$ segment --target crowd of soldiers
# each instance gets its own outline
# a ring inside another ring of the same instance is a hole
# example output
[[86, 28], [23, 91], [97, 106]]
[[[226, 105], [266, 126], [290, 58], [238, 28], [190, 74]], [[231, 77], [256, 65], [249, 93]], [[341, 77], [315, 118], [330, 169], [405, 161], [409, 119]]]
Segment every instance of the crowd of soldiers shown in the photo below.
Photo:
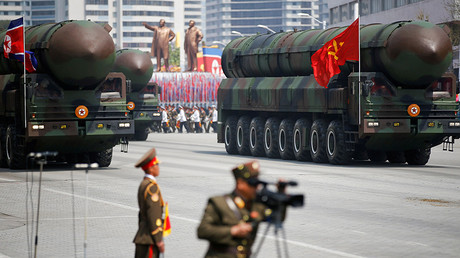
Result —
[[161, 127], [157, 129], [166, 133], [175, 133], [177, 129], [178, 133], [188, 132], [189, 133], [204, 133], [217, 132], [217, 119], [218, 119], [216, 106], [212, 105], [207, 108], [194, 106], [192, 108], [179, 105], [177, 107], [171, 105], [167, 106], [160, 106], [161, 118]]

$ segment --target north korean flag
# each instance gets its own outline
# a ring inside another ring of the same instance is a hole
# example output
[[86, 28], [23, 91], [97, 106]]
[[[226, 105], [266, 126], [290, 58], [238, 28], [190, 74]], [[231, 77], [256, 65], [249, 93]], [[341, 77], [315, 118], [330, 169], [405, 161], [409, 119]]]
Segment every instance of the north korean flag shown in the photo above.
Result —
[[[28, 51], [24, 51], [24, 34], [23, 17], [11, 21], [5, 36], [3, 44], [5, 58], [11, 59], [15, 59], [24, 63], [28, 72], [36, 72], [37, 62], [33, 52]], [[24, 54], [25, 56], [25, 63], [24, 60]]]

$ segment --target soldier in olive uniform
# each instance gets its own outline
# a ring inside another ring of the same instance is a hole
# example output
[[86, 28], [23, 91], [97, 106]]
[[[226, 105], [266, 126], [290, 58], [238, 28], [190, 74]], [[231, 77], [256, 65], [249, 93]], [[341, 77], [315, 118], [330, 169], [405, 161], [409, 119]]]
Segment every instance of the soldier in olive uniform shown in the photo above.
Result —
[[144, 178], [140, 185], [138, 190], [139, 220], [139, 228], [133, 241], [136, 245], [135, 258], [159, 257], [159, 254], [164, 252], [163, 231], [163, 222], [162, 218], [164, 202], [158, 185], [155, 178], [159, 175], [159, 161], [156, 157], [156, 152], [154, 147], [142, 157], [135, 165], [135, 167], [141, 167], [145, 173]]
[[205, 257], [213, 257], [226, 258], [235, 257], [240, 258], [249, 257], [251, 253], [251, 247], [254, 243], [259, 223], [271, 214], [271, 210], [267, 208], [264, 204], [254, 201], [256, 197], [256, 188], [260, 181], [258, 180], [259, 170], [259, 164], [256, 160], [235, 167], [232, 171], [236, 181], [236, 187], [232, 193], [222, 196], [213, 197], [209, 199], [201, 222], [197, 231], [198, 237], [209, 241], [210, 245]]

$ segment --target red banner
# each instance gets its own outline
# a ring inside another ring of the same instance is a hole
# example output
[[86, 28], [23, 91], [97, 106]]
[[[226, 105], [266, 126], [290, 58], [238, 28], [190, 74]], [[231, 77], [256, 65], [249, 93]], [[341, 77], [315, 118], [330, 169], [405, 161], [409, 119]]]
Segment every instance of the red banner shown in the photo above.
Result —
[[345, 30], [341, 33], [329, 41], [314, 54], [311, 58], [311, 62], [314, 72], [315, 79], [321, 86], [326, 87], [331, 77], [341, 72], [339, 67], [345, 64], [346, 60], [352, 60], [359, 61], [359, 17]]

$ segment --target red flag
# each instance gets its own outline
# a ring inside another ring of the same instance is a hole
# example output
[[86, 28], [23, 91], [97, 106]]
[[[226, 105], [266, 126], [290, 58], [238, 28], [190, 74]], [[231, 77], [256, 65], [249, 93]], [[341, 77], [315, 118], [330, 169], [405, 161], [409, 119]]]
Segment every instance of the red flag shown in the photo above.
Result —
[[359, 17], [344, 31], [329, 41], [311, 56], [311, 64], [313, 68], [316, 81], [322, 86], [327, 88], [327, 85], [331, 77], [340, 73], [340, 66], [345, 64], [346, 60], [352, 60], [359, 61]]
[[5, 58], [11, 59], [15, 59], [22, 62], [25, 66], [28, 72], [36, 72], [37, 61], [35, 58], [34, 53], [29, 51], [24, 51], [24, 34], [23, 17], [11, 21], [9, 25], [8, 29], [5, 35], [3, 45]]
[[164, 223], [163, 236], [168, 236], [171, 232], [171, 226], [169, 214], [168, 203], [166, 203], [165, 206], [165, 214]]

